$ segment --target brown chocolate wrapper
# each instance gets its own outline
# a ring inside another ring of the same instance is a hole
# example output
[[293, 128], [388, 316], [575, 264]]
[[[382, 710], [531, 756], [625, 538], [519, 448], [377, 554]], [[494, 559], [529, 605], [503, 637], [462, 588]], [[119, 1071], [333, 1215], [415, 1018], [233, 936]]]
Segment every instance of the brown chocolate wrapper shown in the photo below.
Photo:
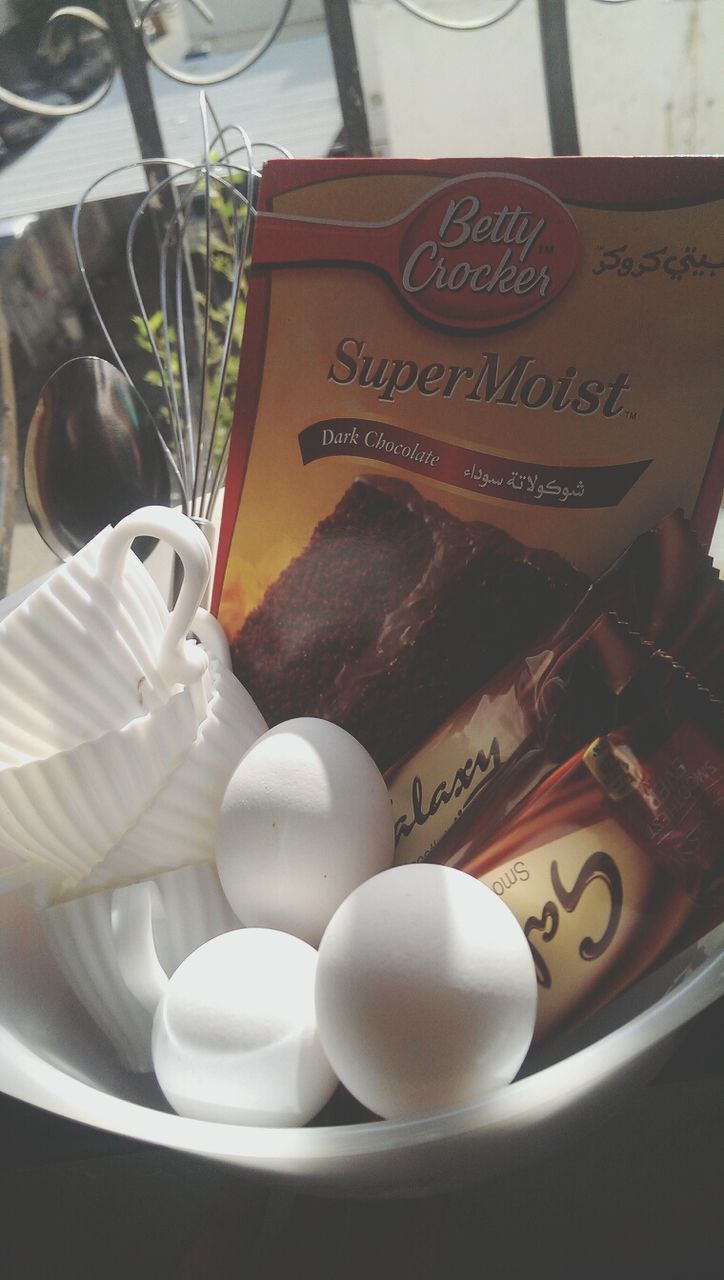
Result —
[[[668, 669], [650, 660], [652, 645], [671, 654], [719, 697], [724, 696], [724, 588], [713, 565], [680, 512], [675, 512], [644, 534], [592, 585], [576, 609], [539, 647], [505, 666], [454, 712], [428, 740], [387, 772], [396, 826], [397, 862], [438, 858], [437, 848], [451, 830], [458, 848], [463, 846], [467, 829], [492, 834], [512, 806], [586, 741], [632, 719], [668, 677]], [[439, 853], [446, 861], [451, 855], [447, 846]]]
[[608, 570], [594, 582], [581, 603], [561, 629], [558, 642], [564, 641], [574, 631], [580, 631], [604, 610], [614, 611], [642, 636], [672, 656], [718, 698], [724, 697], [724, 587], [711, 558], [701, 545], [681, 511], [674, 511], [655, 527], [639, 536]]
[[628, 725], [598, 738], [576, 752], [516, 808], [493, 841], [469, 845], [453, 864], [482, 880], [507, 903], [523, 927], [535, 958], [539, 987], [539, 1005], [535, 1036], [537, 1043], [584, 1020], [660, 960], [701, 937], [724, 918], [724, 709], [684, 671], [670, 663], [671, 679], [666, 694]]
[[465, 705], [414, 755], [387, 776], [395, 820], [396, 859], [399, 863], [432, 859], [455, 865], [456, 858], [466, 858], [469, 847], [491, 838], [508, 813], [577, 749], [596, 736], [632, 719], [667, 687], [672, 675], [672, 664], [613, 615], [603, 615], [567, 645], [544, 651], [532, 659], [511, 664]]

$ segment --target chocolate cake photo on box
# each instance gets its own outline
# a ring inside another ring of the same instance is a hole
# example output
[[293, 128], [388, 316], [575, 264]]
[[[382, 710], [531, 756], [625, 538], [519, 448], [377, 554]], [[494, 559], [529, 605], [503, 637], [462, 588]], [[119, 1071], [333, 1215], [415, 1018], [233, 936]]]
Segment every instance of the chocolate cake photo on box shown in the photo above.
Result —
[[268, 587], [262, 601], [250, 614], [231, 641], [233, 669], [272, 725], [303, 714], [329, 719], [351, 732], [367, 749], [383, 771], [421, 744], [430, 733], [482, 683], [563, 620], [588, 591], [588, 578], [555, 552], [528, 547], [488, 522], [462, 520], [420, 494], [413, 484], [390, 476], [364, 474], [351, 483], [332, 512], [318, 523], [307, 545]]

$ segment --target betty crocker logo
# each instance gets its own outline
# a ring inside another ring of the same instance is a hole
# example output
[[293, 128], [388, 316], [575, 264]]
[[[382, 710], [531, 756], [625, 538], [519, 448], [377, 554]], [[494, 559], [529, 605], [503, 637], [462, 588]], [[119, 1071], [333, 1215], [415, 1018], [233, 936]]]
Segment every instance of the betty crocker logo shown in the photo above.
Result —
[[417, 208], [400, 241], [400, 286], [408, 297], [420, 299], [427, 313], [456, 328], [492, 327], [527, 317], [553, 300], [570, 280], [579, 258], [578, 230], [567, 211], [552, 194], [536, 184], [504, 175], [488, 175], [459, 180], [434, 193]]
[[455, 178], [434, 189], [395, 219], [382, 223], [350, 223], [273, 213], [257, 214], [253, 255], [255, 266], [318, 265], [349, 265], [380, 270], [403, 302], [427, 321], [448, 329], [479, 331], [509, 325], [526, 318], [555, 300], [572, 277], [579, 259], [579, 236], [571, 215], [551, 192], [534, 182], [510, 174], [488, 173]]

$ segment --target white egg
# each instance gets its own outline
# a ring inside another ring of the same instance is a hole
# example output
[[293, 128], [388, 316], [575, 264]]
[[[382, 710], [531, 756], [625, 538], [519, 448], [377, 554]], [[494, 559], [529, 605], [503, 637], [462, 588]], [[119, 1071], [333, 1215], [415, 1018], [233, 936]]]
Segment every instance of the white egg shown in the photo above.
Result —
[[280, 724], [261, 736], [246, 753], [230, 781], [222, 805], [217, 836], [216, 859], [222, 887], [235, 913], [246, 926], [263, 926], [291, 932], [316, 947], [332, 914], [349, 893], [364, 880], [392, 865], [394, 850], [394, 829], [390, 798], [383, 777], [367, 751], [348, 732], [322, 719], [300, 718]]
[[389, 869], [358, 887], [338, 909], [326, 930], [319, 949], [316, 988], [317, 1021], [323, 1047], [337, 1075], [350, 1092], [369, 1109], [385, 1118], [407, 1118], [478, 1101], [487, 1091], [509, 1083], [521, 1065], [531, 1041], [536, 1014], [537, 992], [534, 964], [524, 933], [510, 910], [494, 892], [465, 872], [430, 864], [413, 864]]
[[316, 1028], [314, 993], [317, 952], [302, 940], [273, 930], [243, 929], [226, 933], [197, 948], [170, 977], [155, 1013], [152, 1040], [153, 1064], [161, 1088], [174, 1110], [187, 1117], [250, 1125], [290, 1126], [306, 1124], [330, 1098], [338, 1082], [323, 1052]]

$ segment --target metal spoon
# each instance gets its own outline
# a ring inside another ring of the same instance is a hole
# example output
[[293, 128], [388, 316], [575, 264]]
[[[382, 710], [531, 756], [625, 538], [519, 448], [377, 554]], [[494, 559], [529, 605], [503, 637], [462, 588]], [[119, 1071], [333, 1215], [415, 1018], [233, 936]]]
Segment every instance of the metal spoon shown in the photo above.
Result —
[[[138, 508], [151, 504], [168, 505], [170, 500], [169, 468], [159, 433], [143, 401], [125, 376], [111, 363], [98, 357], [82, 356], [60, 366], [44, 386], [30, 424], [24, 454], [24, 480], [27, 505], [36, 528], [49, 548], [64, 561], [87, 544], [96, 534]], [[150, 553], [156, 541], [144, 538], [134, 547], [142, 559]]]

